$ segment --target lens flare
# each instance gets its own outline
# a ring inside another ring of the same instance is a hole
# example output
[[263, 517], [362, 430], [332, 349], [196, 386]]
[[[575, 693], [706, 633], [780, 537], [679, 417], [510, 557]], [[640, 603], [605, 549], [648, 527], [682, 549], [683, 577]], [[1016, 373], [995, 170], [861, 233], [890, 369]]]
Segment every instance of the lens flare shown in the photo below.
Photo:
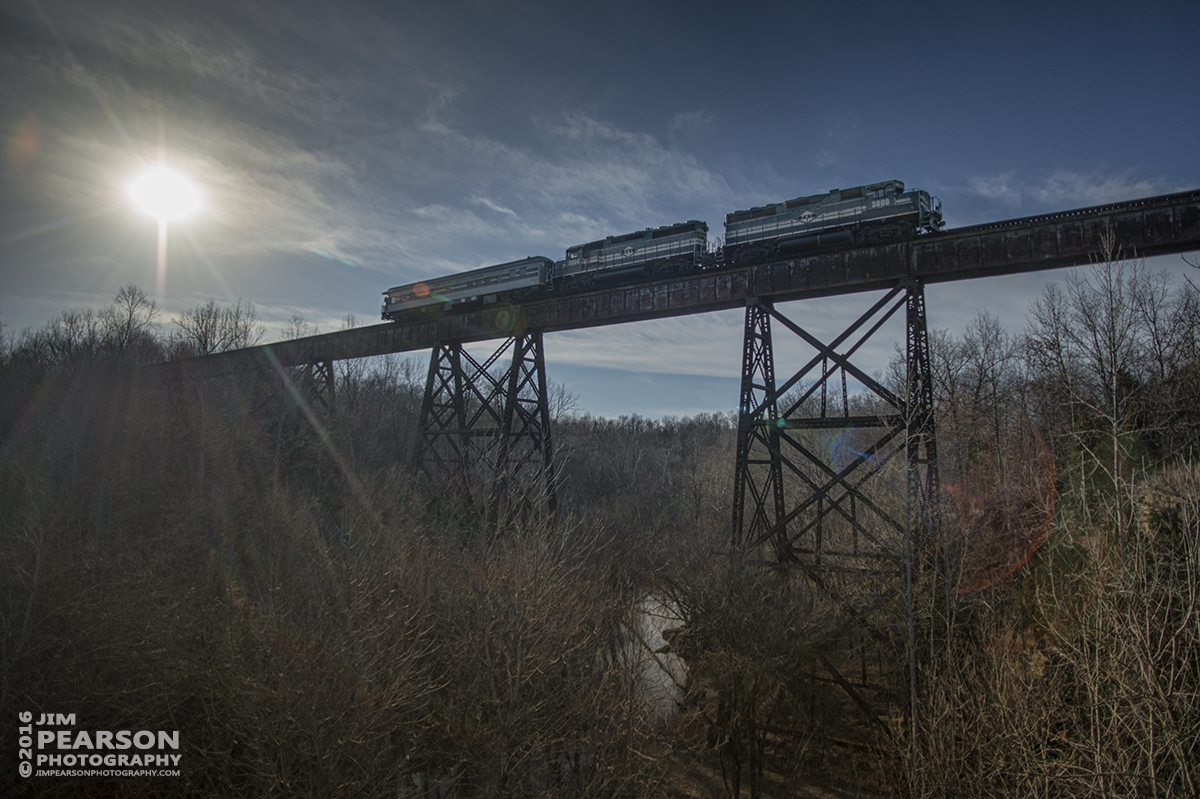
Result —
[[518, 333], [523, 329], [519, 307], [509, 303], [500, 303], [484, 311], [483, 316], [483, 323], [486, 329], [494, 334], [511, 335]]
[[872, 446], [872, 430], [851, 426], [842, 430], [830, 441], [827, 454], [829, 463], [835, 472], [841, 472], [857, 460], [861, 459], [873, 469], [885, 475], [890, 475], [899, 459], [900, 450], [882, 452], [871, 454], [863, 450]]
[[1023, 419], [1001, 448], [985, 454], [962, 480], [944, 487], [949, 496], [955, 522], [956, 536], [938, 554], [948, 552], [957, 564], [956, 591], [961, 594], [973, 593], [995, 585], [1016, 573], [1032, 558], [1046, 538], [1056, 503], [1055, 474], [1053, 458], [1042, 436], [1027, 418]]
[[16, 171], [22, 169], [32, 161], [40, 150], [42, 138], [40, 117], [35, 113], [26, 116], [15, 125], [6, 147], [6, 159], [9, 169]]

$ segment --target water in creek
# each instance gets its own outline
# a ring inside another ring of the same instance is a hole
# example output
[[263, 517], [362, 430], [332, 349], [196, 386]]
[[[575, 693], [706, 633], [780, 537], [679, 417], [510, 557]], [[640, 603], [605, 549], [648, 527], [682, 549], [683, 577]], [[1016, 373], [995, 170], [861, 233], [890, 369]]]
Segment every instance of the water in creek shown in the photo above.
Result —
[[678, 656], [666, 650], [667, 646], [663, 633], [684, 626], [679, 607], [672, 602], [654, 595], [647, 595], [634, 606], [633, 630], [628, 631], [626, 655], [633, 676], [639, 681], [651, 710], [652, 720], [665, 722], [675, 714], [683, 701], [687, 678], [686, 663]]

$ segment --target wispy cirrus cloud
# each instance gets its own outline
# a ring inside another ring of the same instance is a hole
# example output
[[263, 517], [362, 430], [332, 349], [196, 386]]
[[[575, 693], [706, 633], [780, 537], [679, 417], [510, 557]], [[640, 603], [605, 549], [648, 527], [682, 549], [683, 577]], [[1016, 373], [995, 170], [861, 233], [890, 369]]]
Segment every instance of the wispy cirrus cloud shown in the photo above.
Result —
[[[103, 9], [78, 0], [46, 0], [43, 13], [22, 13], [22, 22], [42, 36], [21, 38], [10, 59], [19, 84], [49, 100], [39, 175], [30, 178], [51, 201], [117, 207], [127, 174], [167, 149], [169, 159], [203, 185], [207, 216], [195, 225], [197, 240], [213, 258], [259, 251], [326, 254], [405, 278], [498, 262], [536, 251], [557, 258], [568, 245], [700, 214], [694, 209], [731, 193], [723, 177], [683, 150], [643, 131], [627, 129], [587, 112], [535, 111], [505, 136], [461, 113], [470, 96], [453, 67], [453, 50], [423, 42], [416, 29], [361, 7], [346, 16], [327, 4], [301, 2], [295, 10], [216, 2], [200, 17], [182, 12], [184, 3], [114, 0]], [[678, 114], [670, 131], [701, 128], [712, 120], [705, 111]], [[371, 59], [354, 57], [358, 47], [371, 51]], [[414, 20], [433, 12], [413, 10]]]
[[511, 216], [517, 216], [516, 212], [511, 209], [498, 204], [486, 197], [476, 195], [469, 200], [473, 203], [481, 205], [499, 213]]
[[381, 155], [377, 171], [410, 178], [379, 191], [395, 191], [396, 204], [409, 203], [383, 225], [421, 254], [416, 260], [425, 266], [434, 258], [466, 268], [536, 253], [558, 258], [568, 246], [608, 235], [687, 219], [664, 210], [726, 195], [730, 192], [722, 176], [701, 164], [696, 158], [646, 133], [624, 129], [584, 113], [562, 112], [530, 120], [521, 143], [501, 139], [485, 131], [451, 124], [455, 99], [444, 97], [437, 100], [437, 107], [419, 126], [403, 133], [403, 145]]
[[692, 111], [677, 113], [671, 120], [668, 126], [669, 132], [687, 135], [694, 135], [708, 128], [715, 119], [713, 114], [704, 110], [692, 110]]
[[738, 375], [740, 367], [743, 312], [734, 310], [695, 316], [643, 321], [635, 325], [622, 325], [553, 333], [547, 340], [547, 357], [549, 361], [639, 373], [662, 373], [728, 377]]
[[1110, 173], [1099, 170], [1088, 172], [1060, 170], [1040, 176], [1029, 176], [1014, 170], [988, 175], [977, 175], [967, 178], [964, 184], [944, 187], [940, 192], [944, 198], [952, 197], [964, 205], [968, 214], [992, 214], [973, 221], [996, 218], [996, 214], [1011, 215], [1036, 214], [1056, 210], [1097, 205], [1182, 190], [1164, 178], [1140, 176], [1132, 172]]

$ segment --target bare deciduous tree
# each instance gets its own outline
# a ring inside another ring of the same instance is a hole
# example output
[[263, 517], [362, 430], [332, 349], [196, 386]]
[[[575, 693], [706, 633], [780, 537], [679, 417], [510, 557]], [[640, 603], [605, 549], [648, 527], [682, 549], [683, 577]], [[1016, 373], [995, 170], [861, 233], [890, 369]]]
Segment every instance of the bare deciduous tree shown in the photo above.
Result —
[[174, 331], [173, 342], [177, 356], [196, 355], [205, 355], [253, 346], [259, 343], [265, 334], [265, 327], [257, 318], [257, 313], [253, 304], [240, 301], [231, 306], [220, 306], [211, 298], [207, 303], [190, 309], [173, 321], [178, 329]]

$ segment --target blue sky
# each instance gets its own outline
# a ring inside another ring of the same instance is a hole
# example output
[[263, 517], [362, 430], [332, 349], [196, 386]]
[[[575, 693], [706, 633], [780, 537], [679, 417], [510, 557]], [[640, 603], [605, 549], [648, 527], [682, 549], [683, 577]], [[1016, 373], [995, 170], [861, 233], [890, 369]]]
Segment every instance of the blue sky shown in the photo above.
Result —
[[[1127, 3], [673, 2], [332, 2], [0, 0], [0, 129], [6, 134], [0, 194], [0, 320], [9, 331], [42, 324], [62, 310], [101, 305], [130, 281], [157, 295], [166, 316], [209, 299], [252, 301], [274, 336], [295, 313], [330, 331], [348, 315], [376, 322], [382, 291], [391, 285], [536, 254], [559, 258], [568, 245], [688, 219], [706, 219], [717, 236], [726, 211], [895, 177], [941, 197], [950, 227], [1200, 187], [1200, 5], [1193, 0]], [[737, 311], [548, 336], [549, 375], [577, 393], [584, 408], [602, 414], [680, 415], [735, 407], [742, 317]], [[139, 169], [162, 158], [194, 179], [205, 197], [201, 214], [171, 227], [165, 284], [156, 282], [156, 224], [131, 208], [125, 189]], [[930, 324], [958, 332], [982, 309], [1015, 330], [1050, 273], [934, 287], [929, 292]], [[869, 296], [790, 305], [788, 313], [830, 336]], [[884, 341], [862, 355], [869, 370], [882, 369], [892, 345]], [[1177, 257], [1154, 260], [1155, 268], [1189, 269]]]

